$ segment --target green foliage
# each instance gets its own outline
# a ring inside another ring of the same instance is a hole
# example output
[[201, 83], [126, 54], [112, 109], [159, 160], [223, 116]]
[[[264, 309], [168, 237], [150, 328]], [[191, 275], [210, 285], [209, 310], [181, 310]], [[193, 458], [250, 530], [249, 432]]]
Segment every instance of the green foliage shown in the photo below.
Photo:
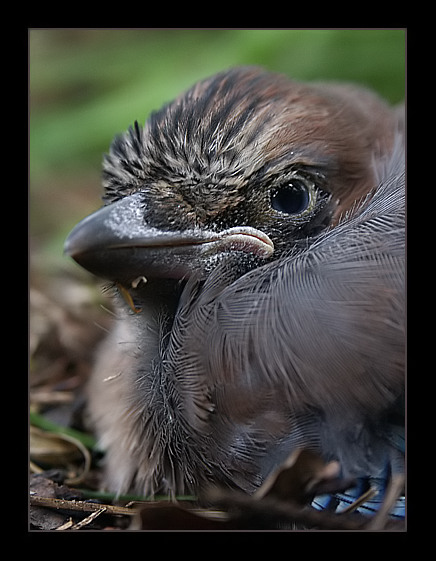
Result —
[[259, 65], [301, 80], [342, 80], [363, 83], [375, 89], [394, 104], [404, 98], [405, 66], [405, 30], [138, 30], [30, 29], [30, 123], [31, 231], [36, 235], [36, 239], [61, 254], [63, 237], [74, 222], [99, 205], [99, 180], [102, 154], [107, 150], [114, 135], [125, 130], [136, 120], [143, 123], [151, 111], [155, 110], [198, 80], [226, 68], [237, 65]]
[[143, 123], [149, 113], [199, 79], [227, 67], [242, 64], [258, 64], [300, 79], [339, 79], [366, 83], [394, 102], [401, 100], [404, 94], [405, 32], [400, 30], [379, 31], [277, 30], [148, 31], [84, 30], [32, 30], [30, 36], [31, 128], [31, 164], [36, 174], [45, 170], [89, 164], [107, 148], [113, 135], [124, 130], [136, 119]]

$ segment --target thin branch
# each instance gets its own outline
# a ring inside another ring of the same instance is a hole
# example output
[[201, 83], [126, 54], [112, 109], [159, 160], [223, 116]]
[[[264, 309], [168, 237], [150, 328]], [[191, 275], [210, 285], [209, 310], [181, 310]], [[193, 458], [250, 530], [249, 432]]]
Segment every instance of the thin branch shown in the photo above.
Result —
[[71, 530], [78, 530], [89, 524], [99, 516], [107, 511], [106, 507], [105, 507], [93, 512], [85, 518], [77, 523], [71, 527]]
[[398, 498], [404, 489], [405, 479], [404, 474], [396, 474], [390, 479], [385, 495], [384, 501], [377, 513], [368, 525], [368, 529], [373, 531], [380, 530], [384, 528], [388, 519], [389, 514]]
[[105, 508], [106, 514], [134, 516], [137, 512], [137, 508], [128, 508], [119, 506], [93, 503], [83, 501], [69, 500], [45, 497], [34, 495], [30, 497], [30, 505], [35, 506], [73, 511], [84, 512], [98, 512]]

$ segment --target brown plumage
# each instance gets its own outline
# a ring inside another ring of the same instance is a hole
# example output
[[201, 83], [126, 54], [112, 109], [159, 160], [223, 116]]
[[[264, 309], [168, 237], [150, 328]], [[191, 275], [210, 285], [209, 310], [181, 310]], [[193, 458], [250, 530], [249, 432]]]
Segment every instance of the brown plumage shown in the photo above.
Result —
[[[354, 86], [330, 84], [301, 84], [255, 68], [236, 68], [203, 81], [150, 117], [143, 129], [136, 125], [114, 141], [104, 163], [103, 179], [105, 207], [78, 225], [67, 240], [66, 251], [91, 272], [125, 286], [132, 298], [136, 313], [121, 301], [118, 322], [101, 349], [89, 388], [90, 414], [107, 454], [107, 486], [119, 492], [196, 492], [208, 482], [219, 482], [252, 492], [294, 447], [307, 446], [341, 462], [344, 474], [362, 477], [376, 474], [398, 460], [385, 438], [383, 424], [400, 402], [403, 388], [404, 178], [402, 174], [403, 151], [398, 114], [371, 92]], [[365, 330], [365, 310], [373, 315], [374, 329]], [[357, 204], [379, 185], [375, 196]]]

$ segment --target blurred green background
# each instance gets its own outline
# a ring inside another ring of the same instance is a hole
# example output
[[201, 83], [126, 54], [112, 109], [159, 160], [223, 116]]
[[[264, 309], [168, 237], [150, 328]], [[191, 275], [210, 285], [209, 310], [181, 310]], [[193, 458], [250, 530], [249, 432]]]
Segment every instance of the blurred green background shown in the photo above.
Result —
[[361, 83], [374, 89], [392, 103], [403, 101], [405, 91], [405, 30], [177, 30], [33, 29], [29, 31], [30, 91], [29, 99], [30, 113], [30, 208], [31, 264], [48, 273], [58, 268], [77, 271], [77, 267], [62, 255], [63, 240], [76, 222], [100, 206], [100, 174], [102, 155], [107, 150], [114, 135], [125, 130], [136, 120], [143, 123], [151, 111], [158, 108], [198, 80], [230, 66], [249, 64], [260, 65], [301, 80], [341, 80]]

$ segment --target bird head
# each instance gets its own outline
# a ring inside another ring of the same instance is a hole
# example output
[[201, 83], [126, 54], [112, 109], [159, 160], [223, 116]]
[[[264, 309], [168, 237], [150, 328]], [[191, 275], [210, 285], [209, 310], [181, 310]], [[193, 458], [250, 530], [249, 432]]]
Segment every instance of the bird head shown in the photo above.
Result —
[[268, 260], [278, 259], [298, 242], [317, 234], [375, 186], [372, 156], [389, 150], [395, 127], [394, 112], [373, 94], [363, 89], [342, 85], [304, 85], [257, 68], [243, 67], [224, 72], [198, 83], [185, 93], [152, 115], [142, 127], [135, 123], [126, 133], [115, 138], [103, 166], [104, 206], [78, 224], [66, 240], [65, 251], [81, 265], [98, 276], [130, 286], [140, 278], [186, 278], [194, 273], [204, 278], [221, 260], [234, 260], [240, 275]]

